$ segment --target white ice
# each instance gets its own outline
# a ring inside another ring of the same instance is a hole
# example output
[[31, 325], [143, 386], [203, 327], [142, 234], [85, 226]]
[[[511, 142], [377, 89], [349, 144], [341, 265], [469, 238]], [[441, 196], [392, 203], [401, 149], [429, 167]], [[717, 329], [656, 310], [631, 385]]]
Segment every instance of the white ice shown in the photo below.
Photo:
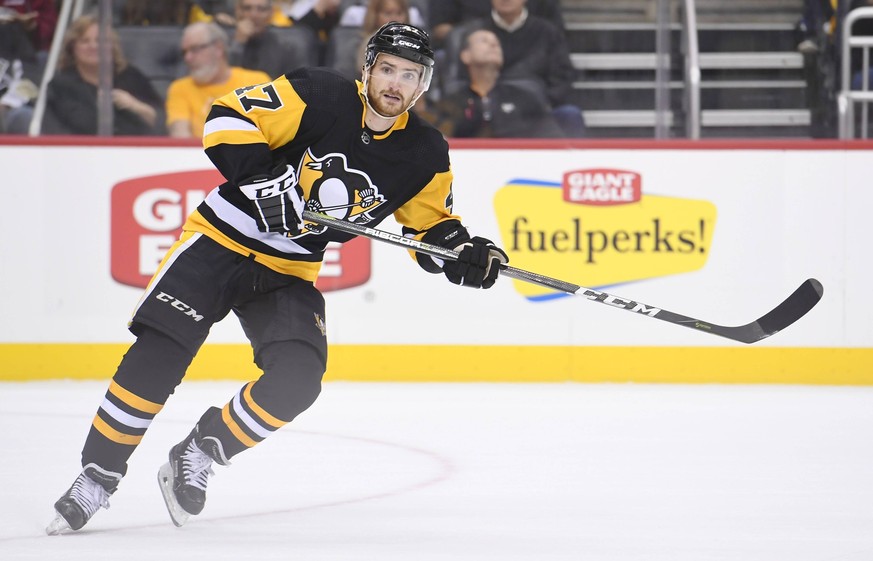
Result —
[[183, 438], [207, 405], [223, 405], [241, 383], [191, 382], [182, 383], [131, 459], [129, 471], [107, 510], [101, 510], [80, 533], [51, 537], [43, 534], [55, 501], [79, 473], [79, 452], [107, 382], [0, 383], [0, 560], [174, 560], [178, 559], [347, 561], [526, 560], [663, 561], [857, 561], [873, 559], [873, 388], [780, 386], [521, 384], [401, 384], [327, 383], [316, 405], [262, 444], [238, 456], [211, 480], [206, 510], [181, 529], [170, 524], [155, 478], [169, 447]]

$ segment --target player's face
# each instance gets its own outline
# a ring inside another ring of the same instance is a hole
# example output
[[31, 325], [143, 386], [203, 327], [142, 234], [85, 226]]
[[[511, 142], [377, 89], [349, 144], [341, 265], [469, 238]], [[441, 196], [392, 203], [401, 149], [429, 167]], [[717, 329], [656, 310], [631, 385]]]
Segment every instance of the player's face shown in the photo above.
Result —
[[387, 117], [396, 117], [403, 113], [415, 99], [420, 92], [424, 70], [423, 66], [393, 55], [379, 54], [376, 61], [370, 69], [367, 90], [368, 101], [378, 113]]

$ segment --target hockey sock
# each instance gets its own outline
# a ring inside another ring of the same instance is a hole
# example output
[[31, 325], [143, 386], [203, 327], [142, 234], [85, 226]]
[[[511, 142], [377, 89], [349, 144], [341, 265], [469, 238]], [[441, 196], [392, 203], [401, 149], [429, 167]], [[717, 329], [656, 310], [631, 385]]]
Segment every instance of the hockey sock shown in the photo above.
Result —
[[94, 418], [82, 452], [82, 466], [93, 463], [104, 469], [125, 475], [127, 468], [127, 461], [140, 442], [153, 419], [160, 411], [184, 375], [194, 357], [180, 345], [168, 337], [150, 328], [144, 328], [123, 358]]
[[238, 453], [255, 445], [292, 420], [312, 404], [320, 394], [322, 377], [325, 370], [325, 361], [319, 352], [309, 344], [299, 341], [283, 341], [269, 344], [262, 351], [259, 362], [265, 373], [260, 378], [243, 386], [221, 410], [219, 414], [204, 416], [200, 425], [201, 434], [213, 436], [221, 441], [225, 453], [228, 459]]

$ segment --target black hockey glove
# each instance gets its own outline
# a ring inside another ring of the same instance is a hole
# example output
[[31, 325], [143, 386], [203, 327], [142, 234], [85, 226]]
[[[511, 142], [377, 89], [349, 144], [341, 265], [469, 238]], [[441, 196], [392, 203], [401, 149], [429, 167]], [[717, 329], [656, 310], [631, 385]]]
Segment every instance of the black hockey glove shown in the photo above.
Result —
[[446, 260], [443, 265], [443, 272], [450, 282], [465, 286], [488, 289], [494, 285], [499, 272], [499, 264], [508, 262], [508, 255], [489, 240], [481, 237], [474, 237], [468, 241], [454, 248], [459, 253], [457, 261]]
[[252, 202], [259, 231], [298, 234], [301, 230], [303, 210], [305, 206], [302, 190], [298, 185], [298, 180], [295, 169], [291, 165], [275, 167], [272, 174], [261, 174], [246, 179], [240, 182], [239, 188]]

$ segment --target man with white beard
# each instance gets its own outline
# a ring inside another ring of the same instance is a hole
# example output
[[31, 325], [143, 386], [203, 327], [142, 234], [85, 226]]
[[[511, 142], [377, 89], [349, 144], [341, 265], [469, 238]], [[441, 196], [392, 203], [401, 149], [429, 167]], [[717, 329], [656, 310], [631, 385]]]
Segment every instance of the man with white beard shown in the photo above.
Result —
[[184, 61], [189, 71], [189, 75], [176, 80], [170, 84], [166, 99], [167, 126], [170, 136], [180, 138], [202, 138], [204, 125], [213, 101], [237, 88], [270, 82], [271, 77], [264, 72], [231, 66], [228, 61], [228, 41], [226, 33], [217, 24], [198, 22], [187, 26], [182, 36], [181, 49]]

